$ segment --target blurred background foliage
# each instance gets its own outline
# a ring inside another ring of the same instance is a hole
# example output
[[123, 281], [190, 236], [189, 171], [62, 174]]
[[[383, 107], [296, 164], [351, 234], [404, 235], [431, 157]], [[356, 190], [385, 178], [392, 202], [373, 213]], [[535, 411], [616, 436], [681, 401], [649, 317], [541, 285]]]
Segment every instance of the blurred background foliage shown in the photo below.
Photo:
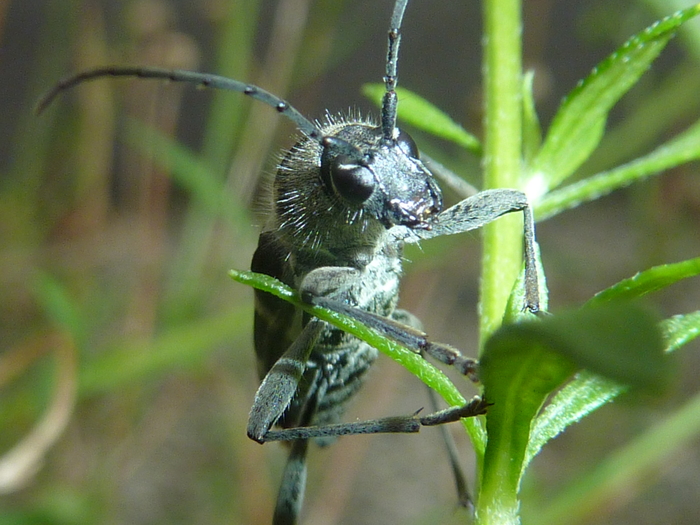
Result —
[[[288, 99], [309, 118], [323, 118], [325, 110], [375, 112], [370, 102], [360, 97], [360, 86], [383, 76], [386, 32], [392, 1], [230, 0], [15, 0], [0, 1], [0, 108], [0, 524], [36, 523], [268, 523], [285, 454], [276, 444], [261, 447], [245, 438], [245, 424], [257, 381], [252, 346], [252, 290], [229, 281], [228, 268], [248, 268], [264, 213], [261, 195], [274, 170], [275, 152], [293, 143], [293, 127], [266, 107], [231, 93], [214, 93], [166, 83], [116, 80], [93, 82], [66, 94], [38, 118], [32, 110], [38, 96], [67, 73], [103, 64], [145, 64], [215, 72], [258, 84]], [[700, 185], [696, 162], [541, 223], [538, 234], [551, 293], [551, 310], [581, 303], [595, 292], [652, 265], [695, 257], [700, 245]], [[463, 523], [455, 503], [449, 469], [438, 434], [427, 430], [416, 436], [355, 437], [312, 453], [306, 523]], [[566, 92], [629, 35], [690, 2], [662, 0], [539, 0], [525, 2], [525, 65], [535, 71], [535, 95], [544, 126]], [[399, 83], [424, 96], [478, 134], [480, 125], [480, 14], [477, 2], [412, 0], [406, 15]], [[694, 122], [700, 113], [700, 28], [696, 21], [688, 26], [613, 113], [606, 139], [580, 174], [594, 173], [646, 152]], [[698, 391], [698, 343], [684, 349], [676, 388], [667, 399], [622, 399], [564, 433], [536, 459], [525, 482], [523, 500], [541, 501]], [[475, 353], [479, 235], [437, 240], [411, 251], [401, 304], [420, 316], [433, 337]], [[700, 518], [700, 446], [678, 448], [675, 460], [643, 473], [614, 500], [590, 511], [586, 524], [697, 523]], [[426, 403], [424, 388], [401, 368], [383, 358], [347, 419], [412, 412]], [[700, 285], [692, 279], [653, 297], [654, 305], [666, 316], [698, 309]], [[422, 148], [478, 185], [478, 160], [417, 132]], [[455, 428], [467, 464], [471, 459], [464, 436]]]

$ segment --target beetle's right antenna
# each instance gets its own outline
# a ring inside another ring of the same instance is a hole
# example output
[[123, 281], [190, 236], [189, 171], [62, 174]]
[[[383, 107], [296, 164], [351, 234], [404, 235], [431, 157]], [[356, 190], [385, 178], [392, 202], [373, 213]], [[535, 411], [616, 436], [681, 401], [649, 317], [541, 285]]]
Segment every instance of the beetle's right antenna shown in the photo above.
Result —
[[66, 78], [60, 81], [47, 93], [39, 101], [36, 108], [37, 113], [41, 113], [60, 93], [83, 82], [106, 77], [133, 77], [145, 79], [162, 79], [177, 82], [184, 82], [194, 84], [200, 87], [218, 89], [239, 92], [249, 96], [272, 107], [296, 124], [298, 128], [310, 138], [320, 142], [322, 135], [321, 130], [286, 101], [257, 86], [240, 82], [223, 76], [180, 70], [174, 70], [151, 67], [119, 67], [109, 66], [89, 70]]
[[397, 102], [397, 95], [395, 91], [397, 83], [397, 75], [398, 55], [400, 43], [400, 29], [405, 10], [408, 0], [397, 0], [393, 12], [388, 33], [388, 44], [386, 70], [386, 75], [384, 79], [386, 92], [383, 98], [381, 114], [382, 131], [385, 142], [393, 142], [396, 138]]

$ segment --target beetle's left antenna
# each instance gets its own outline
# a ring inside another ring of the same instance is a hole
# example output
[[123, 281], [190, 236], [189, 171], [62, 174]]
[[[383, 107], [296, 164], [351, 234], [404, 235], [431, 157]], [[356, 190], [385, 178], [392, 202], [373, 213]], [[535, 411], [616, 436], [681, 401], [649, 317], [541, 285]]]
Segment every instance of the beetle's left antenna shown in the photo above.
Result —
[[383, 98], [381, 114], [381, 121], [383, 137], [385, 141], [392, 142], [396, 139], [397, 97], [395, 90], [397, 83], [397, 77], [398, 55], [401, 37], [400, 32], [401, 25], [405, 10], [408, 0], [397, 0], [393, 12], [388, 33], [388, 42], [386, 72], [384, 79], [386, 92]]
[[41, 113], [62, 92], [83, 82], [106, 77], [133, 77], [145, 79], [158, 79], [195, 84], [200, 87], [233, 91], [245, 94], [274, 108], [280, 113], [295, 123], [298, 128], [310, 138], [319, 141], [323, 138], [319, 128], [286, 101], [255, 85], [243, 83], [238, 81], [217, 75], [180, 70], [148, 67], [119, 67], [109, 66], [89, 70], [66, 78], [60, 81], [47, 93], [39, 101], [36, 108], [37, 113]]

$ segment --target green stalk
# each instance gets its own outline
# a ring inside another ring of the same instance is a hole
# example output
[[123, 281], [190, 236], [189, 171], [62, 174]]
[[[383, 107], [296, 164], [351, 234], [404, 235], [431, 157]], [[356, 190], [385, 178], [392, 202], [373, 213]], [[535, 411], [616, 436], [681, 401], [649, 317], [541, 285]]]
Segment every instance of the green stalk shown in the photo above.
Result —
[[[485, 102], [484, 189], [504, 187], [517, 189], [521, 187], [522, 116], [521, 79], [521, 0], [485, 0], [484, 7], [485, 48], [484, 68]], [[507, 301], [522, 264], [522, 219], [519, 214], [510, 214], [483, 228], [483, 256], [480, 304], [480, 326], [481, 346], [501, 324]]]
[[[521, 0], [484, 0], [485, 57], [484, 62], [485, 105], [484, 188], [510, 187], [519, 189], [521, 182], [522, 107], [521, 90]], [[512, 214], [484, 227], [484, 234], [480, 313], [480, 328], [481, 346], [501, 324], [509, 295], [520, 270], [522, 262], [522, 219]], [[476, 520], [479, 525], [519, 524], [519, 502], [517, 496], [519, 476], [512, 476], [512, 458], [498, 457], [487, 445], [481, 478], [481, 489], [476, 510]]]

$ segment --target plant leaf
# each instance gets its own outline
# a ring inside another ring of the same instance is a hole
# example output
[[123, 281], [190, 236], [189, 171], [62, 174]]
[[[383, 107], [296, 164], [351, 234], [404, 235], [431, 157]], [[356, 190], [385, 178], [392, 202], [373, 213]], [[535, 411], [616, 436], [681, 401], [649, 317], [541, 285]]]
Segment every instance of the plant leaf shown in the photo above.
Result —
[[532, 434], [527, 449], [525, 459], [526, 466], [546, 443], [561, 433], [570, 425], [578, 421], [613, 399], [626, 389], [622, 385], [602, 376], [583, 370], [577, 374], [575, 378], [561, 389], [544, 408], [533, 424]]
[[[601, 406], [611, 401], [627, 389], [623, 386], [611, 380], [584, 370], [577, 374], [575, 378], [560, 390], [537, 418], [533, 426], [532, 434], [526, 453], [525, 462], [526, 466], [546, 443], [562, 432], [570, 425], [575, 423]], [[665, 353], [672, 352], [700, 335], [700, 310], [689, 314], [674, 316], [661, 322], [660, 325], [665, 343]]]
[[[452, 142], [477, 155], [482, 155], [482, 146], [479, 140], [452, 119], [444, 112], [422, 97], [404, 88], [398, 87], [396, 91], [399, 97], [398, 112], [398, 118], [406, 123], [430, 134]], [[381, 101], [386, 88], [383, 84], [365, 84], [362, 88], [363, 94], [374, 101]]]
[[632, 277], [621, 281], [597, 294], [587, 302], [586, 306], [599, 305], [612, 300], [630, 300], [667, 287], [683, 279], [700, 275], [700, 257], [676, 263], [660, 265], [638, 273]]
[[536, 517], [532, 522], [541, 525], [570, 525], [588, 523], [591, 517], [620, 497], [628, 497], [631, 487], [638, 485], [639, 481], [658, 472], [658, 468], [664, 468], [680, 450], [686, 447], [695, 440], [700, 432], [700, 395], [696, 395], [689, 401], [660, 422], [615, 452], [586, 474], [572, 478], [572, 482], [553, 498], [549, 496], [546, 507], [534, 510], [532, 518]]
[[154, 129], [148, 127], [136, 119], [130, 119], [126, 131], [126, 138], [130, 146], [147, 154], [165, 169], [169, 170], [173, 179], [186, 190], [212, 215], [218, 215], [235, 225], [248, 224], [252, 222], [246, 214], [246, 207], [231, 201], [235, 198], [226, 189], [225, 184], [214, 175], [212, 169], [199, 157], [193, 152], [175, 140]]
[[[538, 523], [571, 523], [574, 519], [571, 510], [587, 512], [584, 508], [590, 509], [598, 507], [615, 492], [616, 487], [623, 487], [644, 470], [662, 463], [666, 458], [690, 439], [694, 439], [700, 429], [700, 395], [656, 428], [651, 429], [608, 459], [593, 471], [563, 491], [538, 517]], [[557, 394], [535, 422], [532, 439], [525, 458], [528, 462], [548, 440], [554, 437], [568, 426], [612, 399], [626, 389], [620, 385], [583, 370], [577, 377]], [[675, 316], [660, 322], [666, 344], [666, 352], [671, 352], [700, 335], [700, 310], [689, 314]]]
[[[617, 166], [643, 155], [675, 133], [679, 126], [687, 123], [690, 115], [696, 115], [700, 110], [700, 99], [697, 95], [700, 90], [700, 72], [695, 61], [688, 59], [673, 70], [664, 74], [659, 86], [626, 105], [624, 119], [607, 128], [599, 145], [590, 157], [577, 173], [577, 177], [585, 172], [586, 177], [599, 172], [608, 171]], [[693, 26], [700, 22], [696, 19], [694, 24], [690, 23], [683, 26], [679, 32], [687, 34], [693, 31]]]
[[577, 206], [582, 203], [591, 201], [634, 182], [681, 164], [700, 158], [700, 120], [691, 127], [668, 142], [647, 155], [611, 170], [603, 172], [547, 194], [535, 207], [535, 218], [539, 221], [549, 218], [563, 211]]
[[694, 339], [700, 335], [700, 311], [696, 311], [688, 314], [677, 315], [663, 321], [661, 325], [666, 343], [666, 351], [671, 352], [676, 350]]
[[[601, 380], [589, 374], [581, 376], [588, 379], [561, 391], [557, 405], [547, 413], [538, 426], [532, 423], [548, 396], [579, 368], [585, 368], [624, 384], [656, 393], [666, 385], [670, 369], [669, 359], [664, 355], [661, 332], [647, 310], [628, 303], [618, 303], [582, 309], [541, 320], [503, 326], [487, 341], [480, 365], [480, 373], [487, 401], [493, 403], [487, 415], [488, 442], [484, 460], [482, 491], [517, 493], [520, 477], [527, 463], [545, 442], [568, 425], [607, 400], [599, 393], [609, 391], [614, 385], [608, 380]], [[593, 388], [596, 382], [602, 386]], [[615, 393], [607, 393], [609, 399]]]
[[542, 131], [536, 109], [533, 92], [534, 71], [529, 71], [524, 74], [523, 82], [523, 157], [526, 165], [529, 165], [542, 144]]
[[542, 342], [537, 336], [527, 332], [527, 328], [539, 323], [524, 322], [520, 324], [505, 325], [498, 329], [487, 342], [480, 363], [480, 373], [486, 398], [491, 404], [486, 419], [488, 439], [482, 471], [480, 501], [489, 501], [500, 506], [505, 497], [506, 507], [517, 507], [517, 503], [510, 501], [518, 492], [521, 476], [524, 469], [525, 452], [528, 445], [531, 423], [550, 392], [562, 384], [575, 370], [575, 363], [553, 351], [550, 345]]
[[608, 113], [612, 107], [637, 81], [663, 49], [680, 25], [700, 12], [700, 4], [676, 13], [654, 24], [632, 37], [616, 51], [596, 67], [564, 100], [553, 120], [542, 147], [532, 163], [531, 170], [535, 178], [543, 179], [549, 188], [554, 188], [569, 176], [587, 159], [602, 137]]
[[[585, 370], [578, 373], [576, 377], [556, 394], [535, 422], [526, 457], [526, 464], [535, 456], [546, 442], [555, 437], [571, 424], [575, 423], [604, 404], [612, 400], [626, 389], [623, 385]], [[671, 353], [700, 335], [700, 310], [689, 314], [678, 315], [662, 321], [659, 325], [665, 344], [665, 353]], [[651, 275], [622, 281], [627, 284], [621, 287], [627, 291], [623, 295], [628, 298], [636, 297], [658, 288], [651, 285], [654, 275], [664, 274], [668, 268], [660, 267], [662, 270], [652, 269]], [[693, 273], [683, 271], [683, 262], [676, 273], [676, 277]], [[604, 302], [605, 292], [598, 295], [604, 297], [598, 301]], [[593, 304], [598, 304], [594, 297]], [[635, 281], [638, 286], [634, 286]]]

